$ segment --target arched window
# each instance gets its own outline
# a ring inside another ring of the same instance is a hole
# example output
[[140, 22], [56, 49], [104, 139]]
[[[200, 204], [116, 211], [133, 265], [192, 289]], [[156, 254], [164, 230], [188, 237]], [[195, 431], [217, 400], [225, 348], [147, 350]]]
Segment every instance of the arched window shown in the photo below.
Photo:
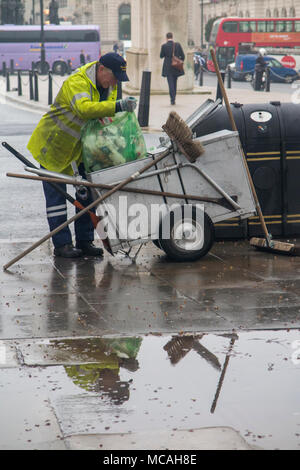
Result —
[[273, 13], [274, 18], [275, 18], [279, 17], [279, 13], [278, 8], [275, 8], [274, 11], [274, 15]]
[[119, 8], [119, 40], [131, 40], [131, 6], [128, 4], [121, 4]]
[[241, 17], [243, 17], [243, 12], [241, 10], [239, 13], [239, 17], [243, 18]]
[[295, 17], [296, 15], [295, 8], [293, 7], [291, 7], [289, 11], [289, 17]]
[[268, 9], [266, 11], [266, 17], [270, 18], [271, 16], [271, 11], [272, 10]]
[[250, 18], [251, 16], [249, 10], [246, 10], [245, 16], [246, 18]]
[[281, 17], [287, 17], [287, 11], [285, 7], [283, 7], [281, 11]]

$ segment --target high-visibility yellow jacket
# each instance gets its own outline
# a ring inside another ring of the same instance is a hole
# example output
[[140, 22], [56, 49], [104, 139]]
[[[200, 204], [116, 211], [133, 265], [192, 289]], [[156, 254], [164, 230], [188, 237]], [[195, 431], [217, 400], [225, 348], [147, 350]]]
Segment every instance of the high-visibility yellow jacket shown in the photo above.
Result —
[[96, 68], [97, 62], [92, 62], [82, 67], [74, 74], [69, 77], [63, 84], [55, 100], [48, 113], [44, 115], [33, 133], [27, 147], [33, 156], [42, 166], [51, 171], [62, 173], [72, 174], [72, 170], [70, 164], [74, 159], [78, 165], [82, 157], [82, 151], [80, 139], [80, 131], [85, 122], [91, 119], [106, 117], [111, 117], [115, 115], [117, 92], [117, 86], [109, 91], [108, 99], [100, 102], [100, 94], [96, 86]]

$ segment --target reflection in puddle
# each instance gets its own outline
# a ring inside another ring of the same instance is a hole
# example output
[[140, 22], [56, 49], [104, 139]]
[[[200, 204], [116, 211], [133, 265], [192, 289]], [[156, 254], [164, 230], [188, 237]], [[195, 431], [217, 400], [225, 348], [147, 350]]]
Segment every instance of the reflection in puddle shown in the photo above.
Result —
[[39, 365], [46, 369], [48, 378], [56, 370], [60, 370], [59, 378], [51, 381], [50, 401], [65, 435], [77, 435], [134, 433], [161, 430], [187, 430], [222, 426], [234, 428], [251, 445], [267, 449], [298, 449], [300, 445], [299, 360], [295, 345], [299, 344], [299, 330], [268, 330], [220, 334], [206, 334], [150, 335], [128, 338], [84, 338], [36, 341], [18, 346], [26, 365]]
[[[76, 385], [89, 392], [100, 393], [102, 397], [107, 397], [116, 405], [120, 405], [129, 399], [129, 383], [133, 380], [125, 381], [120, 380], [120, 367], [133, 372], [137, 370], [139, 365], [136, 359], [142, 340], [141, 338], [121, 338], [119, 339], [92, 339], [92, 345], [95, 350], [97, 358], [102, 360], [98, 363], [94, 364], [84, 364], [65, 367], [67, 373], [74, 383]], [[80, 353], [81, 351], [77, 341], [69, 341], [68, 347], [71, 349], [73, 354]], [[64, 342], [59, 342], [59, 347], [64, 347]]]

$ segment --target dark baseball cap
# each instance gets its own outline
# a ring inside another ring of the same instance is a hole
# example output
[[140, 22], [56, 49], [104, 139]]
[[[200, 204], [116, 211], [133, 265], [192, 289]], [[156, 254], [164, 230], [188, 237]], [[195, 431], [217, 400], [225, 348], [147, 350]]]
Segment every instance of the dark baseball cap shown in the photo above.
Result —
[[118, 54], [113, 52], [109, 52], [109, 53], [103, 55], [99, 60], [100, 64], [101, 64], [112, 71], [117, 80], [122, 81], [122, 82], [129, 81], [129, 79], [126, 72], [127, 65], [126, 61], [122, 56]]

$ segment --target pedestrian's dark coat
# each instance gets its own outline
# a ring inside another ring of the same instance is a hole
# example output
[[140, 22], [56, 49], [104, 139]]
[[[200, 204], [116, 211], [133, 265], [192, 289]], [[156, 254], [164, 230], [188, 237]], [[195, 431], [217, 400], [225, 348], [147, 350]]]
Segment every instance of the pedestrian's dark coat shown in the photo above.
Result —
[[[162, 75], [163, 77], [167, 77], [169, 75], [179, 76], [184, 75], [184, 72], [182, 72], [178, 70], [171, 66], [173, 51], [173, 46], [174, 42], [169, 40], [164, 44], [161, 47], [160, 58], [164, 58], [163, 66], [162, 71]], [[174, 54], [183, 61], [185, 59], [185, 55], [181, 46], [180, 43], [175, 43], [175, 50]]]

